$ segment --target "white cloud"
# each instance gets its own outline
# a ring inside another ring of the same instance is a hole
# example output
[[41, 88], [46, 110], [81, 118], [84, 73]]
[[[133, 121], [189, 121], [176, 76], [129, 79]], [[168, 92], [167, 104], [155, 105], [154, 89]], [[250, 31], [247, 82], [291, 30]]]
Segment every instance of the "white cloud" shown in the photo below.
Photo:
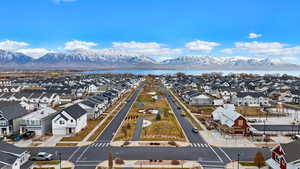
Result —
[[48, 53], [52, 53], [56, 51], [49, 50], [42, 48], [27, 48], [25, 49], [20, 49], [16, 51], [19, 52], [29, 56], [36, 59], [37, 58], [39, 58]]
[[113, 42], [112, 45], [114, 48], [132, 49], [148, 49], [159, 48], [164, 45], [162, 44], [161, 44], [154, 42], [141, 42], [132, 41], [128, 42]]
[[14, 51], [23, 47], [25, 47], [29, 45], [29, 44], [24, 42], [20, 42], [8, 40], [0, 42], [0, 49], [12, 51]]
[[221, 53], [228, 54], [232, 54], [233, 53], [233, 49], [231, 48], [227, 48], [220, 50]]
[[257, 38], [262, 37], [262, 34], [250, 33], [249, 32], [248, 38], [253, 39]]
[[213, 42], [203, 41], [197, 40], [195, 41], [189, 42], [185, 44], [185, 46], [188, 50], [197, 51], [206, 52], [210, 52], [213, 48], [213, 47], [221, 45], [219, 43]]
[[235, 48], [238, 50], [245, 51], [251, 54], [253, 54], [257, 56], [292, 56], [300, 54], [300, 46], [290, 47], [284, 47], [287, 45], [277, 42], [260, 42], [254, 41], [252, 42], [236, 42], [235, 44]]
[[83, 50], [82, 49], [86, 50], [91, 48], [92, 47], [97, 46], [97, 44], [93, 42], [90, 42], [75, 40], [67, 42], [66, 41], [64, 49], [67, 50], [72, 50], [70, 51], [79, 49]]

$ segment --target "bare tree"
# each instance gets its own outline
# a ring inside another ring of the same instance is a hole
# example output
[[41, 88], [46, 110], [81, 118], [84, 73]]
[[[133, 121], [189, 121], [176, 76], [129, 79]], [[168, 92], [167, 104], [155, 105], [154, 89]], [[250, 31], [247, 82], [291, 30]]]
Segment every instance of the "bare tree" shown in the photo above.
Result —
[[261, 167], [265, 166], [265, 160], [264, 156], [262, 152], [257, 152], [255, 156], [254, 161], [255, 165], [260, 169]]
[[112, 169], [113, 167], [113, 156], [112, 152], [109, 152], [108, 157], [108, 165], [109, 169]]

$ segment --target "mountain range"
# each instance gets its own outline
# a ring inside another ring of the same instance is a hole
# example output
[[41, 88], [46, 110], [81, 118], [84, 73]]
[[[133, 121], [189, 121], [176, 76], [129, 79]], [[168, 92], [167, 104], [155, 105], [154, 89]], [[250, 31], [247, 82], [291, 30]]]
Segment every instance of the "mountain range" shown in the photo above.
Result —
[[203, 55], [190, 55], [175, 57], [170, 59], [166, 59], [160, 62], [146, 56], [129, 54], [131, 53], [123, 55], [118, 52], [105, 51], [100, 53], [95, 51], [79, 50], [66, 53], [48, 53], [37, 59], [35, 59], [22, 53], [0, 50], [0, 66], [3, 68], [62, 68], [66, 69], [69, 68], [79, 68], [84, 69], [101, 68], [105, 69], [114, 68], [144, 68], [148, 69], [152, 68], [159, 69], [300, 69], [299, 65], [277, 60], [265, 58], [237, 57], [215, 57]]

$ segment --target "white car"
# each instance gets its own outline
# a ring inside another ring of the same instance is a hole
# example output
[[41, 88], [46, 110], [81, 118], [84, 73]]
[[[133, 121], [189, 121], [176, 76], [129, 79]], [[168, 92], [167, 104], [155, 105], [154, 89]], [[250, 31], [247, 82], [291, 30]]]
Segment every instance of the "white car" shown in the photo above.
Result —
[[49, 161], [53, 159], [53, 155], [49, 153], [45, 152], [40, 152], [35, 156], [30, 157], [30, 160], [37, 161]]

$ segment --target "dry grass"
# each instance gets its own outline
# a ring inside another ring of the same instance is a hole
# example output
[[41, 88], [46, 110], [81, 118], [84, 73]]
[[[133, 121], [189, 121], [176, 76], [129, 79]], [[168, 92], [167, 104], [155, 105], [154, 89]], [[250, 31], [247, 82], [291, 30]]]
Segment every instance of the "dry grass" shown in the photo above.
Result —
[[77, 146], [77, 143], [57, 143], [56, 146], [59, 147], [72, 147]]
[[[136, 125], [136, 121], [138, 117], [142, 116], [146, 116], [150, 115], [137, 112], [140, 110], [144, 110], [147, 108], [159, 109], [163, 112], [161, 114], [163, 119], [157, 121], [155, 117], [148, 118], [145, 120], [149, 120], [153, 123], [146, 128], [142, 128], [141, 140], [146, 140], [148, 141], [153, 140], [158, 141], [158, 140], [162, 141], [169, 140], [180, 141], [184, 141], [185, 139], [183, 132], [173, 114], [169, 113], [171, 109], [170, 108], [168, 103], [163, 93], [157, 89], [161, 86], [158, 81], [152, 78], [148, 77], [146, 81], [145, 85], [137, 99], [137, 101], [133, 105], [127, 116], [127, 120], [123, 124], [121, 128], [117, 133], [116, 138], [115, 136], [115, 141], [122, 140], [130, 140], [134, 134]], [[149, 92], [155, 92], [159, 99], [160, 100], [153, 100]], [[145, 107], [138, 107], [137, 102], [142, 103]], [[131, 127], [127, 129], [128, 122]], [[168, 116], [164, 116], [164, 114], [169, 114]]]
[[236, 110], [239, 113], [245, 116], [253, 116], [251, 117], [260, 116], [265, 116], [265, 113], [259, 110], [261, 109], [258, 107], [251, 107], [239, 106], [241, 107], [237, 107]]

